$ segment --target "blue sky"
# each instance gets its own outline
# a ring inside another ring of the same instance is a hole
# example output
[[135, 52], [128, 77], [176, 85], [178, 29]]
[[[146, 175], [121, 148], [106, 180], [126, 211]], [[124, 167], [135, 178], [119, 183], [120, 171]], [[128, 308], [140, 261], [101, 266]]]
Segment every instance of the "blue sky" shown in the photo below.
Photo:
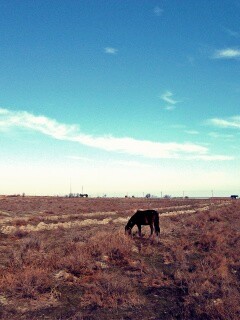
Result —
[[240, 124], [240, 5], [238, 0], [183, 1], [171, 0], [153, 1], [149, 0], [29, 1], [0, 1], [0, 194], [20, 193], [45, 195], [68, 194], [71, 185], [73, 192], [86, 192], [92, 195], [140, 195], [144, 193], [180, 195], [184, 194], [204, 196], [240, 193], [239, 158]]

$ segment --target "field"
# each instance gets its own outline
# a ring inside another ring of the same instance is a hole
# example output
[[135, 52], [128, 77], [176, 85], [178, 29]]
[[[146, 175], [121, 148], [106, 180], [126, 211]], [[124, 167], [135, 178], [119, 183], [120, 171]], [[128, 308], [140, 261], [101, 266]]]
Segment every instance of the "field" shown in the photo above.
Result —
[[[0, 319], [61, 319], [84, 320], [97, 319], [108, 320], [112, 319], [133, 320], [208, 319], [240, 319], [240, 291], [239, 287], [240, 273], [240, 201], [227, 199], [209, 199], [195, 200], [191, 199], [95, 198], [27, 197], [7, 197], [1, 196], [0, 204]], [[143, 227], [143, 237], [139, 238], [135, 226], [132, 238], [124, 235], [124, 226], [136, 209], [150, 209], [157, 209], [160, 214], [160, 240], [149, 238], [150, 231], [148, 226]]]

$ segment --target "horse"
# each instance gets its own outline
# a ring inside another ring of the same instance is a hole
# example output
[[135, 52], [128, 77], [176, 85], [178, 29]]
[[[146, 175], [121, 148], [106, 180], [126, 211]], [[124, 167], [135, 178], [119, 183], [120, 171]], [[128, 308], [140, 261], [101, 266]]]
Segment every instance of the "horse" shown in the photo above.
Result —
[[160, 233], [159, 218], [159, 213], [155, 210], [137, 210], [135, 214], [130, 218], [126, 226], [125, 227], [125, 234], [127, 234], [131, 235], [131, 231], [135, 224], [136, 225], [137, 225], [140, 238], [142, 236], [141, 231], [141, 225], [149, 225], [151, 230], [151, 232], [150, 236], [152, 236], [154, 230], [157, 237], [158, 237]]

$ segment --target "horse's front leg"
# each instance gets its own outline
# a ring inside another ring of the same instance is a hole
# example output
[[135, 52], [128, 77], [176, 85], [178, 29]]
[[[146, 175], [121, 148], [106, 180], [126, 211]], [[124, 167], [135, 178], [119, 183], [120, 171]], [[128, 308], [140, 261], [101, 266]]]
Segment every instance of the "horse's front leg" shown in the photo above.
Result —
[[150, 224], [151, 233], [150, 234], [150, 239], [153, 235], [153, 231], [154, 229], [152, 224]]
[[142, 237], [141, 230], [141, 225], [139, 224], [136, 226], [138, 227], [139, 237]]

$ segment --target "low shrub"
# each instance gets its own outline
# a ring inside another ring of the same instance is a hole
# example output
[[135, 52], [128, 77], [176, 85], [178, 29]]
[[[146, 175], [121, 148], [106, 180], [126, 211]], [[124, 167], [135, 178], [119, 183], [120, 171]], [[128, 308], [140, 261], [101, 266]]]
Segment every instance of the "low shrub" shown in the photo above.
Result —
[[108, 273], [104, 272], [99, 275], [95, 277], [94, 284], [86, 288], [85, 293], [81, 299], [81, 303], [84, 307], [88, 306], [92, 306], [109, 308], [116, 308], [122, 306], [130, 306], [132, 307], [144, 303], [144, 299], [139, 295], [135, 287], [130, 280], [130, 279], [122, 274], [116, 273]]
[[[239, 319], [240, 313], [240, 307], [238, 301], [240, 301], [240, 293], [237, 288], [238, 280], [233, 266], [237, 266], [240, 253], [240, 239], [238, 235], [239, 222], [238, 213], [239, 211], [234, 208], [220, 208], [220, 209], [208, 212], [200, 212], [194, 216], [185, 217], [185, 223], [188, 227], [182, 228], [182, 232], [178, 233], [179, 238], [171, 248], [176, 258], [177, 267], [174, 277], [176, 283], [184, 283], [188, 289], [188, 294], [185, 298], [184, 318], [209, 319]], [[188, 231], [191, 227], [191, 232], [190, 237]]]
[[38, 267], [38, 268], [30, 266], [26, 266], [22, 268], [17, 270], [10, 270], [3, 275], [0, 275], [0, 287], [5, 289], [3, 290], [11, 295], [16, 295], [23, 298], [37, 298], [39, 295], [50, 291], [52, 286], [54, 285], [53, 280], [48, 271], [48, 270]]

